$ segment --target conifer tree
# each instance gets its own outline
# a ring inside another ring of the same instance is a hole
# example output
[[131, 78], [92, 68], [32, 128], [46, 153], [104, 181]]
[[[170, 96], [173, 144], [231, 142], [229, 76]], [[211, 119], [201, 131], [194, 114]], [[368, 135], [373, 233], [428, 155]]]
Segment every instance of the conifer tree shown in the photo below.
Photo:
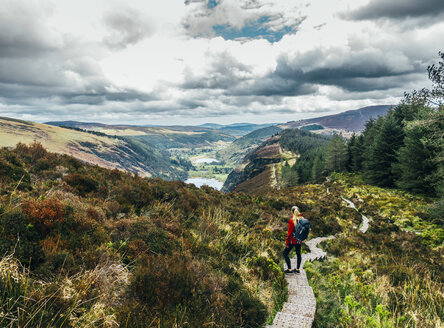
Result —
[[323, 175], [324, 167], [324, 162], [320, 154], [318, 154], [315, 158], [312, 169], [312, 179], [316, 181], [317, 180]]
[[356, 135], [353, 133], [347, 143], [347, 162], [346, 167], [347, 171], [351, 172], [353, 171], [352, 166], [352, 159], [353, 157], [352, 150], [355, 144], [356, 140]]
[[397, 162], [397, 152], [402, 145], [404, 136], [402, 128], [394, 116], [392, 111], [390, 111], [385, 118], [379, 118], [377, 122], [380, 126], [375, 135], [373, 141], [366, 150], [364, 177], [368, 182], [380, 186], [389, 187], [394, 186], [395, 174], [392, 168]]
[[362, 170], [364, 151], [364, 143], [363, 145], [364, 140], [364, 136], [362, 134], [357, 137], [353, 146], [352, 151], [351, 168], [353, 172], [358, 172]]
[[347, 158], [347, 146], [344, 138], [339, 135], [335, 135], [330, 142], [327, 150], [326, 167], [329, 172], [340, 172], [346, 170]]
[[433, 149], [422, 140], [428, 133], [426, 127], [416, 126], [407, 130], [404, 140], [404, 145], [400, 148], [398, 156], [398, 163], [395, 168], [400, 171], [399, 172], [400, 177], [396, 184], [400, 188], [409, 191], [417, 193], [434, 194], [434, 173], [436, 172], [437, 166], [433, 159], [435, 155]]

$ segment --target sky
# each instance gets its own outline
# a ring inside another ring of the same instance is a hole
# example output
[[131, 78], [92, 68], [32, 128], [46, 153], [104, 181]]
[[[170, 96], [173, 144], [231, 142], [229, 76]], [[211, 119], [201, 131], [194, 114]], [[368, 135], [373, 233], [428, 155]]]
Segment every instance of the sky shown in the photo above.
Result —
[[438, 51], [444, 51], [444, 0], [184, 0], [0, 0], [0, 116], [11, 117], [40, 122], [70, 120], [90, 122], [141, 124], [179, 124], [194, 125], [208, 122], [226, 124], [237, 122], [274, 123], [327, 115], [371, 105], [398, 104], [404, 93], [429, 86], [426, 67], [438, 61]]

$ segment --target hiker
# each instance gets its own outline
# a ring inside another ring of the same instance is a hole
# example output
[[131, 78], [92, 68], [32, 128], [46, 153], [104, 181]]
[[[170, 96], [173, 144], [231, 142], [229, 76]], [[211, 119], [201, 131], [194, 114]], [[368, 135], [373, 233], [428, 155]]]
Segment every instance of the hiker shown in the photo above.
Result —
[[[298, 240], [294, 235], [294, 229], [301, 218], [303, 219], [302, 215], [299, 210], [298, 206], [293, 206], [291, 209], [292, 216], [289, 221], [289, 225], [288, 232], [286, 240], [286, 246], [283, 253], [288, 269], [284, 272], [288, 274], [296, 273], [300, 273], [300, 266], [302, 258], [301, 255], [301, 247], [302, 241]], [[291, 269], [291, 262], [289, 258], [289, 253], [293, 247], [295, 247], [297, 256], [297, 268], [294, 270]]]

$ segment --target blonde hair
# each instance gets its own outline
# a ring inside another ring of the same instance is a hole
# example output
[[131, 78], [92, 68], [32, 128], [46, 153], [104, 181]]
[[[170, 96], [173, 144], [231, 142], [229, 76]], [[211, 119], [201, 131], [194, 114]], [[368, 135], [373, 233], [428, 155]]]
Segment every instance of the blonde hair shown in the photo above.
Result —
[[295, 224], [296, 224], [299, 219], [298, 215], [296, 215], [300, 213], [298, 206], [297, 208], [297, 206], [293, 206], [291, 209], [292, 217], [293, 220]]

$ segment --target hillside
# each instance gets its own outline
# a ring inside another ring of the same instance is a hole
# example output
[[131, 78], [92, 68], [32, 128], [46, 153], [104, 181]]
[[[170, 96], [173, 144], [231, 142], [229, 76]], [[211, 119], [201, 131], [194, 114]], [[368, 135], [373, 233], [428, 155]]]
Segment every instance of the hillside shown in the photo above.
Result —
[[[283, 128], [298, 128], [313, 125], [319, 125], [324, 128], [330, 129], [338, 133], [342, 130], [350, 132], [360, 132], [364, 130], [365, 124], [370, 118], [376, 118], [385, 115], [390, 108], [395, 107], [392, 105], [381, 105], [377, 106], [370, 106], [354, 110], [347, 111], [337, 114], [314, 118], [296, 121], [288, 122], [285, 124], [279, 125]], [[319, 127], [315, 128], [319, 130]]]
[[[325, 183], [314, 185], [308, 184], [292, 188], [270, 191], [267, 195], [284, 202], [297, 204], [306, 202], [301, 210], [306, 218], [321, 216], [325, 218], [326, 225], [315, 224], [313, 228], [322, 236], [335, 235], [335, 238], [320, 244], [327, 252], [327, 261], [316, 261], [305, 264], [305, 271], [316, 298], [315, 327], [441, 327], [444, 317], [442, 305], [444, 301], [444, 277], [442, 269], [444, 263], [443, 248], [444, 238], [443, 221], [431, 218], [427, 210], [430, 201], [425, 198], [400, 191], [374, 187], [363, 183], [359, 176], [335, 174]], [[368, 230], [364, 233], [359, 228], [362, 223], [362, 214], [370, 219]], [[349, 199], [356, 205], [356, 209], [351, 207], [344, 199]], [[330, 218], [331, 207], [335, 207], [336, 215]]]
[[222, 131], [204, 127], [188, 126], [145, 126], [123, 125], [109, 125], [98, 123], [88, 123], [72, 121], [61, 121], [59, 122], [48, 122], [49, 125], [61, 126], [65, 126], [103, 133], [112, 136], [124, 136], [128, 138], [133, 138], [149, 144], [161, 149], [182, 148], [196, 148], [212, 146], [220, 143], [234, 141], [234, 137]]
[[[85, 326], [170, 327], [176, 325], [194, 327], [261, 327], [285, 299], [285, 286], [280, 261], [282, 238], [285, 234], [288, 204], [270, 199], [234, 195], [226, 196], [210, 188], [199, 189], [180, 182], [169, 182], [158, 179], [145, 179], [122, 172], [83, 164], [71, 157], [48, 153], [38, 143], [29, 147], [21, 145], [15, 150], [0, 149], [0, 252], [5, 255], [0, 262], [0, 288], [2, 292], [0, 307], [6, 315], [0, 317], [0, 326], [15, 327], [49, 325], [59, 327]], [[323, 222], [323, 218], [313, 218], [313, 222]]]
[[329, 143], [329, 138], [298, 129], [286, 129], [276, 136], [270, 138], [264, 142], [258, 147], [248, 153], [241, 162], [229, 175], [222, 189], [223, 192], [238, 191], [260, 194], [271, 189], [278, 189], [291, 185], [296, 185], [301, 174], [300, 169], [304, 166], [311, 165], [311, 159], [310, 154], [316, 153], [321, 147], [325, 147]]
[[142, 176], [156, 176], [171, 179], [179, 179], [187, 176], [185, 168], [171, 162], [168, 154], [146, 143], [142, 143], [121, 137], [112, 137], [49, 125], [6, 118], [0, 118], [0, 147], [13, 147], [19, 142], [27, 144], [37, 141], [50, 151], [70, 155], [86, 163], [95, 164], [107, 168], [114, 168], [136, 173]]
[[233, 166], [235, 166], [240, 163], [241, 163], [246, 154], [258, 146], [273, 135], [279, 133], [282, 129], [276, 126], [271, 126], [262, 128], [249, 133], [248, 134], [237, 139], [230, 144], [228, 146], [217, 151], [217, 158], [222, 161]]
[[[439, 326], [444, 316], [441, 305], [443, 301], [442, 247], [443, 235], [440, 222], [430, 222], [424, 209], [428, 204], [426, 199], [408, 194], [365, 185], [353, 176], [332, 176], [330, 181], [320, 185], [306, 185], [288, 189], [272, 190], [258, 197], [240, 193], [222, 194], [210, 188], [196, 188], [183, 183], [137, 177], [126, 173], [83, 164], [71, 157], [48, 153], [36, 144], [30, 147], [21, 145], [15, 150], [0, 149], [0, 253], [4, 254], [0, 262], [0, 287], [2, 291], [0, 325], [7, 327], [41, 326], [72, 327], [85, 326], [126, 327], [263, 327], [266, 322], [270, 323], [287, 298], [281, 253], [286, 234], [289, 208], [296, 203], [312, 224], [311, 238], [334, 234], [338, 236], [324, 247], [337, 258], [323, 262], [306, 263], [305, 268], [318, 303], [314, 324], [319, 327], [390, 326], [416, 327], [422, 323], [427, 327]], [[354, 227], [361, 223], [361, 215], [340, 198], [347, 197], [357, 204], [359, 211], [371, 217], [370, 227], [365, 235]]]
[[227, 125], [214, 124], [210, 123], [207, 123], [199, 126], [203, 127], [218, 130], [225, 133], [235, 136], [243, 136], [248, 134], [256, 130], [262, 129], [277, 124], [263, 124], [241, 123], [235, 123]]

